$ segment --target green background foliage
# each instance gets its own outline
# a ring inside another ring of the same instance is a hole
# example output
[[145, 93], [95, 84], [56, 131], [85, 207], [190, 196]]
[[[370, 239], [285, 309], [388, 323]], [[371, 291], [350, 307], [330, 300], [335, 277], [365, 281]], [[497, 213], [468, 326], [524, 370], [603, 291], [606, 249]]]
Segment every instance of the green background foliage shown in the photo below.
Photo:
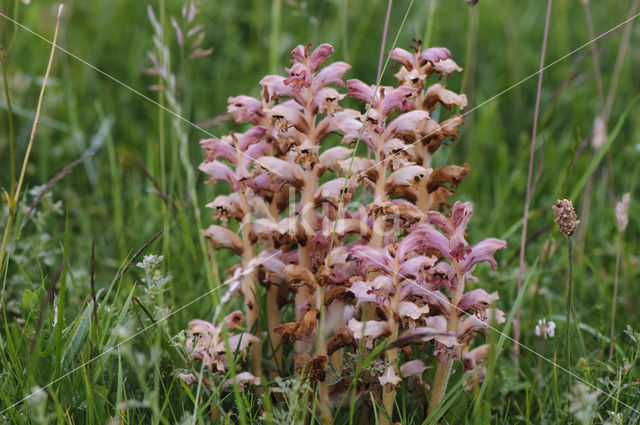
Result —
[[[210, 403], [221, 405], [221, 420], [252, 422], [260, 413], [253, 395], [184, 387], [174, 374], [194, 367], [175, 344], [189, 319], [210, 317], [223, 289], [216, 289], [235, 260], [227, 251], [216, 252], [213, 268], [206, 257], [211, 253], [200, 237], [200, 228], [212, 222], [204, 204], [230, 189], [223, 184], [207, 187], [197, 167], [203, 157], [198, 141], [210, 135], [181, 121], [187, 140], [176, 138], [173, 116], [131, 89], [167, 106], [166, 96], [148, 89], [159, 80], [144, 74], [153, 33], [144, 2], [117, 0], [71, 0], [65, 3], [58, 45], [122, 83], [117, 83], [62, 51], [57, 51], [26, 176], [26, 188], [10, 238], [8, 263], [2, 266], [0, 407], [4, 410], [39, 387], [60, 378], [44, 392], [0, 414], [0, 421], [30, 423], [64, 422], [105, 423], [110, 416], [129, 423], [215, 422]], [[638, 373], [624, 371], [625, 360], [632, 364], [639, 349], [638, 341], [622, 333], [627, 326], [640, 328], [635, 302], [640, 297], [640, 222], [637, 208], [640, 156], [640, 105], [631, 101], [640, 93], [640, 79], [633, 77], [640, 63], [640, 23], [635, 21], [608, 125], [613, 138], [596, 169], [588, 168], [596, 154], [589, 141], [594, 119], [601, 111], [590, 46], [577, 51], [544, 71], [534, 173], [537, 183], [531, 204], [525, 278], [527, 291], [522, 298], [522, 343], [549, 359], [564, 360], [561, 339], [537, 339], [532, 331], [540, 317], [552, 318], [564, 330], [567, 264], [566, 241], [553, 225], [552, 206], [556, 199], [579, 191], [573, 201], [583, 222], [576, 235], [574, 305], [581, 333], [574, 332], [572, 372], [638, 410]], [[498, 271], [480, 270], [482, 288], [500, 291], [500, 307], [508, 313], [515, 307], [519, 249], [536, 89], [546, 2], [481, 0], [473, 9], [462, 0], [393, 1], [387, 49], [392, 45], [408, 7], [412, 7], [400, 32], [397, 46], [407, 48], [414, 38], [430, 37], [429, 46], [446, 46], [464, 71], [446, 81], [453, 91], [464, 90], [471, 100], [459, 140], [439, 151], [438, 163], [468, 163], [472, 170], [457, 192], [456, 199], [473, 202], [475, 213], [469, 230], [476, 242], [491, 235], [505, 239], [509, 247], [498, 255]], [[346, 76], [374, 83], [387, 2], [375, 0], [201, 2], [197, 23], [204, 25], [204, 47], [213, 46], [213, 54], [191, 63], [181, 60], [169, 16], [179, 16], [182, 1], [161, 0], [151, 5], [164, 24], [184, 117], [217, 137], [236, 127], [231, 120], [209, 121], [226, 113], [226, 98], [236, 94], [260, 95], [259, 81], [266, 73], [282, 73], [289, 62], [289, 50], [299, 43], [331, 43], [336, 49], [331, 61], [344, 60], [353, 66]], [[514, 344], [507, 338], [479, 403], [474, 401], [475, 391], [463, 392], [459, 372], [450, 381], [452, 407], [446, 416], [450, 422], [494, 423], [553, 423], [568, 418], [569, 375], [531, 352], [521, 349], [519, 376], [515, 375], [511, 354]], [[13, 112], [17, 170], [22, 162], [51, 45], [0, 16], [0, 42], [6, 49], [15, 35], [15, 45], [0, 65], [6, 74]], [[581, 1], [554, 0], [546, 62], [551, 63], [590, 41]], [[616, 253], [615, 202], [626, 192], [631, 192], [630, 224], [624, 234], [616, 334], [619, 345], [614, 362], [608, 362], [608, 339]], [[48, 39], [52, 37], [57, 6], [54, 2], [0, 0], [1, 10], [29, 28]], [[118, 280], [118, 273], [140, 246], [162, 229], [164, 233], [144, 251], [164, 255], [159, 272], [173, 277], [160, 296], [150, 297], [136, 263]], [[632, 1], [589, 2], [597, 35], [627, 20]], [[623, 27], [595, 43], [606, 96], [623, 32]], [[10, 136], [5, 91], [0, 98], [0, 186], [10, 192]], [[52, 187], [23, 226], [21, 221], [38, 192], [62, 167], [88, 153], [93, 155]], [[602, 394], [598, 399], [596, 422], [609, 420], [608, 411], [622, 412], [625, 423], [636, 423], [640, 414]], [[293, 418], [310, 406], [292, 398], [285, 404], [264, 407], [277, 418]], [[402, 423], [423, 423], [423, 407], [408, 398], [397, 407]], [[94, 315], [90, 281], [91, 247], [95, 242], [95, 282], [99, 308]], [[139, 164], [138, 157], [158, 181], [170, 204], [168, 209]], [[109, 352], [112, 347], [169, 313], [176, 313]], [[47, 287], [60, 267], [54, 298], [47, 299]], [[382, 84], [394, 84], [392, 65], [384, 74]], [[9, 213], [3, 199], [0, 221], [3, 230]], [[501, 336], [493, 331], [486, 338], [497, 343]], [[349, 423], [349, 412], [336, 421]], [[576, 185], [589, 176], [583, 189]], [[82, 368], [82, 362], [101, 356]]]

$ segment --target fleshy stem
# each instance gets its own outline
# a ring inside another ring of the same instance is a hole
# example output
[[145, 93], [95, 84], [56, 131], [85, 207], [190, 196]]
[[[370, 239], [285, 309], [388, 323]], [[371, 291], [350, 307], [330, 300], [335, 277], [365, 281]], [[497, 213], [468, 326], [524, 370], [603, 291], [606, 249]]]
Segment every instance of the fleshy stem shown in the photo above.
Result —
[[[444, 397], [454, 358], [453, 356], [447, 356], [444, 362], [438, 361], [438, 364], [431, 392], [429, 404], [429, 415], [436, 409]], [[465, 284], [463, 275], [458, 260], [452, 260], [457, 279], [457, 286], [454, 288], [451, 302], [452, 308], [448, 319], [447, 332], [457, 334], [459, 318], [458, 310], [458, 305], [463, 295]]]
[[614, 283], [614, 289], [612, 303], [611, 327], [610, 336], [609, 360], [612, 360], [615, 346], [615, 319], [616, 313], [617, 295], [619, 275], [619, 271], [621, 258], [622, 248], [622, 232], [618, 230], [617, 240], [617, 244], [616, 265]]
[[[394, 264], [393, 278], [394, 284], [394, 294], [391, 300], [391, 312], [388, 317], [388, 322], [391, 333], [389, 340], [393, 341], [397, 340], [398, 334], [398, 325], [393, 312], [397, 311], [400, 300], [400, 289], [398, 286], [398, 261], [396, 257]], [[383, 388], [383, 404], [386, 415], [381, 411], [379, 422], [383, 425], [389, 425], [393, 423], [393, 411], [396, 393], [396, 389], [392, 388], [388, 391]], [[393, 348], [386, 351], [386, 368], [390, 367], [394, 369], [396, 376], [397, 374], [398, 348]]]
[[[303, 225], [305, 234], [311, 239], [316, 232], [316, 209], [314, 203], [314, 199], [318, 184], [318, 168], [308, 164], [305, 168], [305, 179], [301, 199], [302, 208], [301, 212]], [[330, 406], [328, 386], [326, 382], [318, 382], [318, 394], [323, 423], [333, 423], [333, 418]], [[315, 116], [312, 111], [313, 93], [308, 89], [306, 95], [305, 117], [309, 130], [307, 136], [311, 145], [317, 144], [315, 130]], [[316, 332], [317, 336], [316, 354], [320, 356], [327, 356], [327, 346], [323, 328], [325, 317], [324, 313], [320, 315]], [[297, 321], [301, 320], [304, 313], [299, 308], [310, 299], [310, 291], [305, 285], [297, 289], [295, 297], [295, 306], [297, 314]], [[299, 248], [299, 265], [312, 271], [312, 263], [308, 242]], [[311, 354], [312, 346], [308, 342], [296, 341], [295, 350], [296, 354]], [[315, 296], [317, 307], [323, 310], [324, 300], [324, 288], [317, 287]]]
[[[256, 282], [256, 274], [255, 268], [245, 276], [243, 284], [244, 301], [247, 314], [247, 327], [251, 333], [257, 325], [258, 319], [257, 289]], [[243, 269], [247, 270], [251, 267], [250, 263], [254, 256], [254, 248], [251, 242], [250, 231], [251, 218], [249, 206], [245, 192], [241, 197], [241, 201], [244, 212], [244, 216], [241, 224], [242, 230], [243, 252]], [[258, 377], [262, 375], [261, 342], [260, 337], [251, 349], [251, 355], [250, 359], [251, 367], [251, 373]], [[240, 162], [240, 151], [238, 151], [238, 162]], [[259, 336], [259, 326], [257, 332]]]
[[51, 69], [54, 56], [57, 45], [57, 40], [59, 27], [63, 5], [59, 6], [58, 12], [53, 40], [47, 67], [39, 96], [33, 124], [29, 140], [16, 190], [12, 197], [5, 193], [6, 198], [9, 203], [9, 215], [6, 224], [2, 242], [2, 247], [0, 250], [0, 271], [4, 264], [9, 236], [15, 214], [15, 209], [19, 200], [28, 162], [33, 145], [41, 111], [42, 104], [47, 83]]
[[[273, 331], [274, 329], [281, 324], [281, 311], [278, 305], [278, 295], [279, 287], [276, 285], [270, 284], [267, 289], [267, 314], [268, 332], [273, 352], [273, 356], [274, 362], [281, 371], [283, 355], [282, 352], [281, 337]], [[270, 205], [271, 220], [275, 222], [277, 217], [279, 216], [275, 199]]]
[[[568, 250], [569, 268], [568, 287], [567, 304], [565, 324], [565, 348], [567, 355], [567, 370], [570, 371], [571, 370], [570, 351], [570, 326], [572, 303], [573, 270], [573, 245], [572, 238], [569, 234], [567, 237], [568, 241]], [[571, 374], [569, 378], [571, 386]]]
[[[377, 172], [377, 178], [375, 191], [373, 201], [375, 203], [381, 203], [387, 200], [388, 196], [386, 190], [386, 182], [387, 166], [385, 161], [381, 161], [382, 155], [382, 150], [386, 140], [383, 131], [378, 140], [378, 144], [375, 157], [378, 163]], [[376, 250], [382, 248], [384, 240], [385, 224], [384, 218], [379, 222], [375, 216], [372, 230], [373, 234], [369, 245]], [[363, 310], [363, 321], [367, 321], [372, 319], [375, 312], [375, 303], [366, 303]], [[370, 281], [376, 276], [377, 272], [369, 272], [366, 279]], [[379, 105], [383, 104], [380, 100]], [[384, 124], [384, 120], [380, 122]], [[365, 124], [363, 122], [363, 129]]]
[[[301, 210], [302, 224], [307, 237], [312, 238], [315, 233], [315, 218], [316, 210], [314, 207], [314, 198], [318, 183], [317, 167], [307, 169], [305, 165], [305, 179], [301, 197]], [[306, 135], [310, 143], [314, 145], [315, 139], [315, 117], [312, 112], [312, 94], [308, 89], [305, 110], [305, 118], [310, 132]], [[305, 313], [299, 309], [310, 299], [310, 291], [305, 285], [297, 289], [295, 297], [295, 304], [297, 320], [300, 321]], [[307, 243], [299, 248], [299, 265], [309, 270], [312, 270], [312, 264], [309, 249], [309, 244]], [[295, 348], [295, 354], [311, 354], [311, 347], [309, 343], [302, 341], [296, 341]], [[318, 346], [322, 345], [319, 341]]]
[[[540, 63], [533, 126], [530, 147], [529, 164], [526, 191], [525, 205], [524, 209], [520, 249], [519, 268], [518, 274], [517, 291], [519, 293], [522, 287], [525, 265], [525, 255], [527, 228], [530, 204], [534, 187], [532, 183], [535, 146], [535, 141], [537, 133], [537, 126], [539, 113], [545, 56], [549, 30], [550, 18], [552, 4], [552, 0], [548, 0], [544, 33], [543, 40]], [[514, 340], [513, 359], [517, 375], [519, 356], [520, 326], [520, 305], [518, 305], [516, 312], [516, 317], [514, 323]]]

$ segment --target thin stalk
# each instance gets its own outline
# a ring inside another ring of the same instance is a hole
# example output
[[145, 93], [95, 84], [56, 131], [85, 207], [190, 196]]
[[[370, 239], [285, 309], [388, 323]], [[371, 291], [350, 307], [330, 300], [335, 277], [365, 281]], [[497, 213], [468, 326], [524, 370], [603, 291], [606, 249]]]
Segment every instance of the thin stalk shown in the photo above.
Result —
[[[572, 300], [573, 272], [573, 248], [572, 237], [568, 235], [568, 248], [569, 270], [568, 284], [567, 307], [566, 311], [565, 334], [565, 348], [567, 355], [567, 370], [570, 371], [571, 370], [570, 351], [570, 336]], [[571, 376], [569, 376], [570, 384], [571, 386]]]
[[461, 85], [461, 93], [466, 93], [469, 83], [473, 88], [473, 77], [475, 70], [475, 55], [478, 30], [479, 8], [471, 5], [469, 7], [469, 17], [470, 23], [467, 35], [467, 44], [465, 64], [465, 71], [463, 75], [463, 79]]
[[12, 106], [8, 83], [7, 70], [7, 57], [5, 52], [0, 52], [2, 68], [4, 90], [7, 106], [8, 122], [9, 130], [10, 160], [10, 195], [12, 198], [15, 194], [15, 143], [14, 128]]
[[341, 11], [340, 15], [341, 23], [342, 38], [343, 50], [343, 57], [346, 62], [350, 62], [349, 52], [348, 45], [348, 39], [347, 35], [348, 33], [347, 29], [348, 23], [348, 0], [342, 0], [341, 5]]
[[279, 48], [280, 24], [281, 22], [282, 0], [272, 0], [271, 19], [271, 23], [269, 44], [268, 65], [269, 74], [275, 74], [277, 70]]
[[[596, 77], [598, 96], [601, 106], [604, 106], [604, 92], [602, 78], [599, 61], [598, 54], [597, 56], [596, 42], [594, 41], [590, 45], [594, 68], [594, 72]], [[583, 8], [585, 13], [585, 17], [590, 40], [594, 40], [596, 38], [589, 6], [589, 0], [582, 0]]]
[[14, 195], [9, 200], [9, 214], [5, 228], [2, 243], [2, 247], [0, 251], [0, 270], [4, 264], [9, 236], [15, 214], [15, 209], [19, 200], [28, 162], [33, 145], [41, 111], [42, 104], [47, 83], [50, 73], [55, 52], [57, 45], [57, 40], [61, 16], [63, 5], [59, 5], [58, 12], [52, 45], [46, 70], [38, 100], [33, 124], [19, 179]]
[[427, 15], [427, 20], [424, 37], [423, 36], [424, 42], [424, 46], [428, 47], [430, 46], [433, 23], [436, 8], [437, 4], [437, 0], [429, 0], [429, 5]]
[[612, 303], [611, 327], [610, 332], [610, 337], [609, 360], [612, 360], [615, 346], [615, 320], [616, 312], [617, 296], [619, 275], [619, 271], [621, 259], [622, 247], [622, 234], [619, 230], [617, 240], [616, 266], [615, 270], [614, 289]]
[[[158, 90], [158, 102], [161, 106], [158, 110], [158, 124], [160, 180], [162, 191], [169, 192], [167, 185], [166, 152], [165, 117], [164, 109], [165, 107], [165, 96], [163, 90]], [[169, 206], [162, 202], [162, 212], [164, 233], [163, 242], [163, 253], [168, 254], [171, 252], [170, 247], [171, 245], [169, 219], [168, 214]], [[159, 0], [160, 22], [162, 32], [161, 37], [162, 45], [166, 46], [165, 33], [165, 23], [166, 19], [165, 0]], [[158, 85], [163, 85], [162, 77], [158, 75]], [[168, 267], [171, 267], [171, 256], [167, 257]]]
[[[609, 88], [605, 102], [603, 98], [601, 100], [601, 118], [604, 123], [605, 127], [607, 127], [616, 93], [617, 87], [622, 69], [622, 67], [629, 43], [631, 32], [633, 28], [633, 22], [628, 22], [623, 33], [622, 40], [618, 52]], [[583, 226], [587, 227], [591, 202], [591, 190], [593, 182], [593, 175], [590, 175], [585, 188], [585, 197], [581, 207], [581, 214]], [[586, 2], [589, 0], [583, 0], [589, 30], [589, 35], [592, 40], [595, 38], [593, 29], [590, 23], [590, 12]], [[594, 58], [594, 66], [596, 69], [596, 77], [599, 77], [600, 71], [597, 55], [595, 53], [595, 42], [591, 45]], [[640, 0], [634, 0], [630, 8], [629, 17], [633, 17], [637, 12]], [[582, 232], [579, 236], [578, 245], [581, 252], [583, 249], [587, 232]], [[597, 155], [597, 152], [593, 151], [593, 156]], [[610, 155], [608, 152], [608, 159], [611, 160]], [[598, 88], [600, 91], [601, 81]], [[611, 163], [608, 167], [611, 168]]]
[[379, 84], [381, 77], [383, 64], [383, 60], [388, 29], [391, 11], [392, 5], [393, 0], [389, 0], [388, 3], [387, 9], [383, 31], [383, 35], [382, 37], [380, 50], [378, 67], [376, 80]]
[[[633, 20], [627, 23], [623, 33], [622, 39], [614, 67], [613, 76], [610, 83], [603, 115], [603, 119], [606, 123], [611, 112], [624, 60], [629, 44], [631, 34], [633, 27]], [[629, 11], [629, 18], [635, 16], [640, 5], [640, 0], [634, 0]]]
[[[531, 199], [534, 188], [532, 184], [534, 161], [535, 143], [539, 113], [545, 55], [548, 38], [552, 0], [548, 0], [544, 33], [539, 70], [535, 109], [530, 149], [526, 194], [521, 237], [519, 265], [517, 288], [519, 294], [523, 282], [525, 263], [525, 255], [528, 219]], [[518, 304], [514, 326], [514, 339], [513, 360], [515, 364], [516, 372], [517, 377], [520, 334], [520, 320], [521, 308]]]

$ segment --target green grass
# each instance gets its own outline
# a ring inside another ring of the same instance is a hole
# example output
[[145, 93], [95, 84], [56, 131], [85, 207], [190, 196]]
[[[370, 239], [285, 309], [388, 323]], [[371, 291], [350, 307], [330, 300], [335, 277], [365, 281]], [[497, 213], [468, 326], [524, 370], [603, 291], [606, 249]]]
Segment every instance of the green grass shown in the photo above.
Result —
[[[176, 134], [170, 114], [59, 50], [55, 57], [23, 192], [10, 235], [7, 264], [1, 264], [0, 365], [0, 422], [101, 424], [114, 417], [114, 423], [254, 423], [263, 413], [270, 423], [302, 423], [304, 417], [318, 420], [301, 382], [283, 383], [290, 391], [269, 396], [260, 411], [255, 393], [184, 385], [175, 374], [200, 369], [174, 344], [185, 339], [181, 332], [192, 318], [210, 319], [222, 292], [217, 289], [235, 259], [225, 251], [215, 252], [214, 266], [207, 260], [208, 252], [199, 230], [211, 222], [205, 203], [228, 188], [207, 186], [196, 168], [203, 156], [197, 141], [207, 135], [183, 123], [184, 143]], [[563, 346], [559, 338], [542, 341], [532, 333], [539, 318], [554, 319], [562, 336], [566, 288], [566, 239], [554, 228], [551, 208], [557, 198], [571, 196], [580, 216], [586, 199], [590, 199], [588, 214], [575, 236], [574, 305], [580, 332], [572, 331], [572, 373], [618, 399], [602, 394], [597, 400], [595, 423], [609, 421], [609, 411], [623, 414], [622, 424], [640, 421], [639, 377], [636, 364], [640, 340], [623, 332], [628, 326], [639, 331], [640, 223], [638, 208], [640, 173], [640, 105], [634, 100], [640, 92], [640, 79], [632, 77], [640, 64], [640, 22], [635, 22], [609, 124], [611, 138], [598, 155], [587, 139], [600, 108], [589, 47], [545, 70], [536, 154], [542, 159], [529, 222], [525, 294], [517, 299], [518, 252], [537, 78], [524, 82], [466, 116], [459, 141], [441, 148], [437, 161], [470, 165], [471, 170], [455, 198], [474, 202], [470, 233], [479, 239], [496, 235], [508, 241], [508, 248], [498, 255], [498, 271], [479, 270], [483, 289], [500, 291], [500, 306], [509, 316], [519, 302], [522, 308], [522, 344], [564, 366]], [[288, 50], [300, 43], [332, 43], [336, 51], [331, 60], [348, 60], [353, 66], [346, 77], [374, 82], [387, 2], [380, 0], [285, 1], [202, 2], [199, 22], [205, 25], [205, 46], [214, 46], [213, 54], [180, 68], [175, 44], [171, 61], [179, 75], [182, 113], [196, 124], [225, 113], [227, 96], [259, 93], [258, 81], [268, 72], [281, 72], [289, 63]], [[472, 108], [537, 71], [547, 2], [481, 0], [477, 7], [478, 30], [473, 55], [469, 55], [469, 6], [462, 0], [416, 1], [397, 43], [406, 48], [413, 37], [430, 36], [431, 44], [448, 47], [459, 65], [474, 72], [454, 76], [446, 83], [456, 91], [465, 80]], [[517, 376], [510, 357], [514, 342], [492, 331], [486, 337], [495, 344], [487, 381], [466, 392], [459, 365], [455, 363], [440, 423], [557, 423], [577, 420], [570, 416], [567, 395], [571, 390], [567, 373], [523, 348]], [[71, 0], [65, 3], [59, 44], [82, 59], [167, 107], [167, 99], [148, 89], [158, 79], [143, 75], [153, 31], [146, 14], [146, 3], [120, 0]], [[10, 137], [14, 137], [17, 173], [25, 152], [51, 45], [0, 17], [0, 45], [7, 47], [16, 34], [10, 56], [0, 64], [6, 73], [13, 114], [13, 134], [9, 129], [6, 97], [0, 95], [0, 187], [11, 192]], [[589, 41], [580, 1], [554, 0], [546, 63], [550, 63]], [[618, 344], [614, 361], [607, 361], [616, 241], [614, 203], [627, 191], [631, 192], [630, 222], [623, 239], [616, 336]], [[17, 17], [22, 24], [47, 38], [53, 37], [55, 3], [0, 0], [0, 12]], [[134, 253], [161, 229], [165, 232], [143, 251], [165, 256], [159, 268], [163, 276], [173, 276], [160, 295], [150, 298], [144, 272], [133, 264], [120, 275]], [[597, 35], [627, 19], [631, 2], [589, 2]], [[606, 95], [622, 34], [622, 28], [597, 42]], [[405, 384], [398, 390], [397, 421], [421, 424], [428, 418]], [[89, 153], [95, 154], [55, 184], [35, 208], [32, 218], [22, 221], [36, 194], [30, 190], [45, 184], [67, 164]], [[164, 16], [169, 41], [174, 36], [167, 16], [178, 14], [182, 1], [164, 0], [152, 4], [160, 20]], [[410, 1], [394, 1], [387, 47], [393, 41]], [[361, 422], [362, 400], [340, 407], [336, 423]], [[95, 241], [96, 317], [91, 290], [91, 247]], [[169, 200], [166, 205], [137, 161], [140, 157]], [[227, 121], [205, 129], [216, 136], [228, 133], [234, 123]], [[0, 227], [3, 232], [9, 211], [3, 198]], [[371, 359], [359, 359], [358, 372], [370, 366]], [[386, 70], [382, 83], [391, 85], [393, 70]], [[47, 389], [18, 404], [39, 386]]]

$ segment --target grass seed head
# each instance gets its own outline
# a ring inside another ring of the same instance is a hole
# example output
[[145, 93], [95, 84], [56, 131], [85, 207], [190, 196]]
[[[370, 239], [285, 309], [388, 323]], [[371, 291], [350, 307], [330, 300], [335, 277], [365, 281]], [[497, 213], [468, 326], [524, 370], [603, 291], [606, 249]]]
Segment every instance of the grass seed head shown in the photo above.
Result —
[[561, 232], [570, 237], [575, 231], [580, 222], [577, 218], [577, 216], [571, 201], [564, 199], [557, 200], [553, 208], [555, 220]]
[[615, 209], [615, 213], [618, 229], [619, 232], [623, 232], [628, 224], [628, 212], [630, 201], [630, 193], [625, 193], [623, 196], [621, 201], [617, 203]]

